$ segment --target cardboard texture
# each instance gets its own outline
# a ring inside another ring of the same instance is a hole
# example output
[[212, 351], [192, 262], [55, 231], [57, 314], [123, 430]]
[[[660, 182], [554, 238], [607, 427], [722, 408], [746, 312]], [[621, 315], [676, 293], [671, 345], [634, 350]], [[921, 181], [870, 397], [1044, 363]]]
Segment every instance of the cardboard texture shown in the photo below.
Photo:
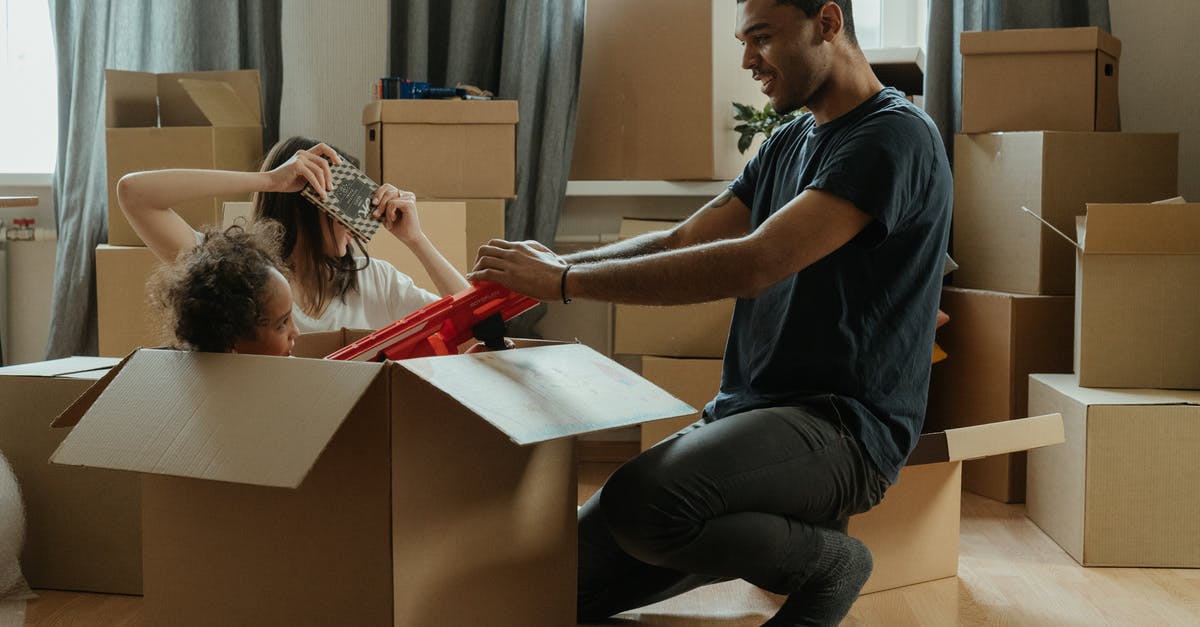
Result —
[[47, 461], [66, 433], [49, 428], [55, 417], [91, 386], [106, 370], [120, 360], [91, 357], [75, 357], [0, 368], [0, 405], [5, 408], [0, 420], [0, 449], [11, 464], [21, 489], [25, 508], [26, 536], [19, 563], [26, 579], [32, 588], [140, 595], [142, 591], [140, 488], [137, 477], [108, 470], [54, 466]]
[[[139, 246], [145, 245], [125, 219], [117, 201], [116, 184], [122, 176], [130, 172], [171, 168], [194, 168], [251, 171], [258, 169], [263, 159], [261, 93], [258, 70], [170, 73], [159, 74], [110, 70], [105, 70], [106, 88], [106, 136], [109, 244]], [[244, 195], [201, 199], [180, 204], [172, 209], [194, 227], [219, 223], [222, 202], [248, 199]]]
[[[738, 152], [732, 101], [760, 107], [767, 101], [749, 72], [740, 67], [742, 54], [734, 34], [736, 13], [731, 3], [720, 0], [658, 0], [652, 3], [635, 0], [609, 0], [588, 3], [580, 75], [578, 123], [570, 173], [571, 180], [727, 180], [736, 177], [757, 147], [757, 142], [745, 155]], [[669, 90], [662, 87], [664, 76], [672, 77]]]
[[[473, 268], [479, 247], [491, 239], [504, 237], [505, 199], [461, 199], [457, 200], [424, 200], [418, 202], [419, 219], [422, 229], [436, 247], [459, 272], [464, 274]], [[370, 256], [388, 261], [403, 273], [411, 277], [418, 286], [437, 294], [434, 284], [422, 265], [405, 245], [389, 233], [378, 233], [366, 248]]]
[[1075, 216], [1084, 214], [1086, 203], [1149, 202], [1176, 195], [1178, 171], [1178, 134], [1029, 132], [959, 135], [955, 139], [955, 204], [952, 231], [954, 259], [961, 265], [951, 278], [955, 286], [1027, 294], [1073, 294], [1074, 283], [1074, 247], [1021, 211], [1023, 205], [1065, 233], [1073, 233]]
[[[719, 358], [723, 356], [735, 299], [690, 305], [669, 307], [642, 306], [616, 304], [614, 309], [613, 353], [632, 354], [696, 358]], [[671, 221], [622, 219], [619, 238], [626, 239], [644, 233], [672, 228], [676, 223]]]
[[98, 320], [98, 348], [100, 356], [121, 357], [138, 347], [163, 345], [173, 339], [164, 337], [159, 328], [159, 321], [147, 300], [146, 283], [160, 263], [149, 248], [138, 246], [115, 246], [100, 244], [96, 250], [97, 310]]
[[[924, 430], [931, 431], [1001, 421], [1027, 416], [1027, 375], [1037, 372], [1072, 372], [1072, 332], [1074, 300], [1068, 296], [1044, 296], [1012, 294], [947, 287], [942, 290], [940, 308], [950, 316], [949, 322], [938, 330], [938, 341], [949, 357], [932, 368]], [[964, 462], [962, 477], [963, 489], [1004, 502], [1023, 502], [1025, 487], [1025, 454], [1020, 452]]]
[[366, 140], [365, 172], [379, 183], [389, 183], [414, 193], [419, 197], [452, 198], [513, 198], [515, 194], [515, 127], [518, 121], [518, 104], [512, 100], [475, 101], [455, 100], [375, 100], [364, 108], [362, 117]]
[[722, 368], [722, 359], [679, 359], [648, 356], [642, 358], [641, 373], [646, 379], [697, 409], [696, 413], [671, 419], [652, 422], [641, 425], [641, 449], [646, 450], [699, 419], [705, 405], [715, 397], [720, 387]]
[[1029, 452], [1027, 507], [1029, 517], [1083, 566], [1160, 567], [1200, 567], [1200, 497], [1195, 488], [1200, 479], [1200, 469], [1195, 462], [1197, 448], [1200, 444], [1200, 392], [1163, 390], [1116, 390], [1079, 387], [1071, 375], [1037, 374], [1029, 378], [1030, 410], [1062, 412], [1068, 444]]
[[1061, 415], [1049, 414], [1039, 416], [959, 428], [923, 434], [900, 474], [898, 482], [888, 490], [880, 504], [867, 512], [851, 517], [848, 533], [864, 542], [873, 554], [874, 569], [863, 589], [864, 594], [957, 575], [962, 465], [962, 461], [1063, 443], [1063, 421]]
[[1132, 387], [1200, 389], [1200, 290], [1194, 288], [1200, 284], [1200, 204], [1090, 204], [1078, 228], [1078, 240], [1083, 249], [1077, 256], [1074, 365], [1080, 385], [1091, 387]]
[[1097, 27], [1051, 29], [1027, 29], [961, 33], [960, 43], [962, 58], [962, 133], [1035, 130], [1090, 131], [1120, 131], [1118, 95], [1119, 63], [1121, 41]]
[[[131, 355], [94, 401], [73, 406], [56, 424], [76, 424], [52, 459], [57, 464], [101, 466], [143, 472], [145, 541], [145, 611], [148, 624], [239, 624], [563, 625], [575, 622], [575, 485], [571, 435], [690, 413], [692, 408], [582, 345], [557, 345], [384, 363], [338, 362], [313, 359], [141, 350]], [[354, 337], [346, 332], [302, 336], [295, 345], [298, 355], [319, 354]], [[463, 589], [472, 591], [472, 603], [461, 603]]]

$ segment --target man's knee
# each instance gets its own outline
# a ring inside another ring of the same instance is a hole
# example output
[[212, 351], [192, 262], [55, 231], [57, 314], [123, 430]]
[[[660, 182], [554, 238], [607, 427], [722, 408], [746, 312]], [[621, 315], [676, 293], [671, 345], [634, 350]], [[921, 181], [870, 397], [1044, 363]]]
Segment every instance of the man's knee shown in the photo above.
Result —
[[599, 505], [602, 517], [614, 539], [622, 549], [639, 560], [654, 565], [662, 565], [662, 554], [669, 551], [680, 536], [685, 536], [697, 523], [686, 514], [685, 497], [676, 489], [670, 471], [644, 455], [624, 465], [609, 478], [601, 492]]

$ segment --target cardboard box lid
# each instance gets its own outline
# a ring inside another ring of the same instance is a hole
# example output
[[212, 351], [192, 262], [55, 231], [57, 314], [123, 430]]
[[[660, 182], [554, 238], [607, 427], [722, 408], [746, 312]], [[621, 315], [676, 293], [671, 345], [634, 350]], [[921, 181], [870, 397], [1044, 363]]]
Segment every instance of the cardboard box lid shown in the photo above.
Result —
[[255, 126], [260, 123], [256, 116], [239, 97], [232, 86], [224, 82], [180, 78], [179, 84], [204, 116], [208, 123], [214, 126]]
[[379, 123], [460, 124], [504, 124], [515, 125], [518, 121], [518, 103], [514, 100], [492, 100], [488, 101], [468, 100], [439, 100], [389, 99], [373, 101], [364, 107], [362, 119], [364, 125]]
[[885, 85], [893, 87], [908, 95], [923, 95], [925, 65], [926, 61], [923, 49], [919, 46], [904, 46], [902, 47], [867, 49], [863, 51], [877, 78]]
[[1078, 242], [1084, 254], [1200, 254], [1200, 203], [1142, 204], [1098, 204], [1088, 203], [1085, 216], [1077, 217]]
[[695, 414], [695, 409], [587, 346], [580, 344], [558, 345], [474, 354], [404, 360], [395, 364], [412, 372], [500, 430], [514, 442], [523, 445], [660, 419]]
[[105, 76], [106, 126], [110, 128], [192, 126], [260, 126], [262, 118], [260, 80], [256, 70], [190, 72], [158, 74], [107, 69]]
[[0, 368], [0, 375], [11, 376], [55, 377], [72, 375], [100, 370], [106, 370], [121, 362], [120, 358], [80, 356], [59, 359], [4, 367]]
[[54, 422], [54, 426], [74, 426], [50, 460], [57, 463], [289, 488], [297, 487], [384, 364], [338, 362], [259, 356], [142, 349], [133, 353]]
[[1116, 58], [1120, 56], [1121, 48], [1121, 41], [1109, 33], [1097, 27], [1079, 27], [1073, 28], [1017, 29], [993, 31], [978, 31], [962, 32], [960, 42], [961, 55], [980, 54], [1043, 53], [1100, 50]]
[[1029, 379], [1037, 381], [1072, 399], [1085, 406], [1110, 405], [1200, 405], [1200, 390], [1179, 390], [1124, 388], [1120, 389], [1080, 387], [1074, 374], [1031, 374]]
[[922, 434], [916, 447], [909, 456], [906, 465], [915, 465], [970, 460], [1005, 453], [1016, 452], [1064, 442], [1064, 431], [1061, 413], [1055, 413], [1038, 416], [949, 429], [941, 432]]

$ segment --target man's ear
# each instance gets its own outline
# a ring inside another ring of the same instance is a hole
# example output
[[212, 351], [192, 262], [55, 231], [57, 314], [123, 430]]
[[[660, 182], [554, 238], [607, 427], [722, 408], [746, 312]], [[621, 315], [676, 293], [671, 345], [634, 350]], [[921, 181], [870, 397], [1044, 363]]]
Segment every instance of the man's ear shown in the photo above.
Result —
[[839, 5], [834, 2], [825, 2], [818, 11], [817, 18], [821, 27], [821, 37], [827, 42], [831, 42], [838, 34], [842, 32], [844, 23], [844, 16]]

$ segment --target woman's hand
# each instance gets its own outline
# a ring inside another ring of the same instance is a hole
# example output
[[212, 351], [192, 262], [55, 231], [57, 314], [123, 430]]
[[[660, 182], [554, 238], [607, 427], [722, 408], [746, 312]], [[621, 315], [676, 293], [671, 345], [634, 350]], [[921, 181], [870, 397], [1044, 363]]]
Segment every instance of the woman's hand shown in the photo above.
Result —
[[306, 185], [311, 185], [323, 199], [332, 186], [331, 164], [341, 164], [342, 160], [335, 150], [322, 142], [309, 149], [298, 151], [287, 161], [267, 173], [270, 182], [267, 191], [278, 192], [298, 192], [304, 189]]
[[415, 196], [412, 192], [401, 190], [390, 184], [384, 184], [379, 187], [372, 196], [372, 204], [376, 207], [373, 214], [376, 218], [380, 219], [386, 229], [402, 242], [410, 246], [424, 237], [420, 224], [415, 200]]

